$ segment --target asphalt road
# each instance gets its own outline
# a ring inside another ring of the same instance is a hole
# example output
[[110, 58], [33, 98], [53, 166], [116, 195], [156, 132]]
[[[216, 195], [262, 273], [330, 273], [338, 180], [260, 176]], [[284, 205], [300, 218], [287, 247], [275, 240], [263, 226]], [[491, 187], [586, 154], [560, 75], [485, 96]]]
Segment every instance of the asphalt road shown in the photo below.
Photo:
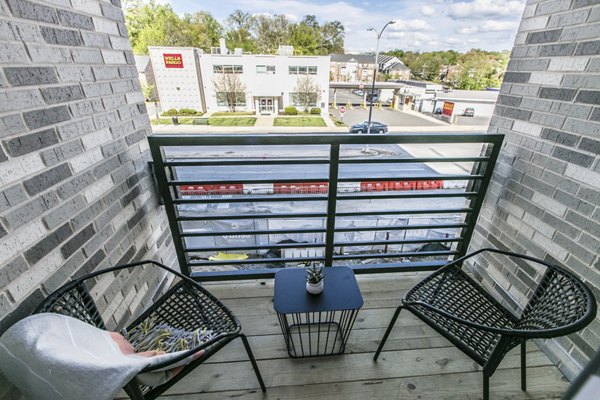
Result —
[[[212, 181], [229, 180], [248, 182], [257, 179], [271, 179], [275, 182], [279, 179], [321, 179], [326, 180], [328, 176], [328, 165], [322, 164], [259, 165], [246, 166], [213, 166], [209, 168], [195, 167], [176, 167], [178, 180]], [[436, 172], [426, 165], [421, 163], [404, 163], [400, 164], [342, 164], [339, 171], [339, 178], [355, 178], [359, 180], [368, 180], [368, 178], [388, 178], [411, 176], [437, 176]], [[221, 153], [220, 159], [227, 157], [236, 159], [243, 158], [271, 158], [276, 155], [281, 157], [290, 152], [290, 146], [269, 146], [267, 154], [265, 149], [257, 149], [251, 150], [241, 149], [235, 150], [217, 146], [202, 147], [203, 157], [187, 148], [183, 147], [173, 147], [168, 150], [167, 155], [179, 157], [197, 157], [202, 158], [219, 156]], [[343, 158], [349, 156], [375, 157], [379, 158], [388, 156], [403, 157], [411, 157], [400, 146], [392, 144], [383, 145], [370, 146], [371, 155], [361, 155], [362, 146], [345, 146], [341, 153]], [[327, 147], [323, 146], [294, 146], [293, 153], [296, 158], [300, 154], [310, 157], [328, 157]]]
[[[390, 126], [440, 126], [440, 124], [414, 114], [402, 112], [385, 108], [379, 109], [373, 106], [372, 120], [375, 121], [381, 122]], [[348, 126], [368, 120], [369, 109], [358, 108], [350, 109], [347, 108], [342, 121], [348, 125]], [[334, 114], [336, 118], [341, 119], [339, 109], [329, 109], [330, 113]]]

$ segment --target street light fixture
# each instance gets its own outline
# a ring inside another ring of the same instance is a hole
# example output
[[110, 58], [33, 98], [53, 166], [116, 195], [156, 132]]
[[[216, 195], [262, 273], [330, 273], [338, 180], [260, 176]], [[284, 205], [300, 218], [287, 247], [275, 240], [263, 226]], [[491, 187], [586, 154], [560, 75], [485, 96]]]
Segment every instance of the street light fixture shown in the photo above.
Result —
[[[369, 112], [367, 128], [367, 134], [370, 134], [371, 129], [371, 125], [373, 102], [373, 97], [375, 89], [376, 76], [378, 68], [378, 64], [379, 44], [381, 37], [385, 29], [390, 25], [396, 22], [395, 20], [391, 20], [384, 25], [382, 29], [378, 33], [374, 27], [370, 27], [366, 30], [370, 31], [374, 31], [377, 36], [377, 42], [375, 60], [375, 66], [373, 76], [372, 87], [371, 85]], [[364, 152], [368, 152], [368, 143], [365, 147]]]

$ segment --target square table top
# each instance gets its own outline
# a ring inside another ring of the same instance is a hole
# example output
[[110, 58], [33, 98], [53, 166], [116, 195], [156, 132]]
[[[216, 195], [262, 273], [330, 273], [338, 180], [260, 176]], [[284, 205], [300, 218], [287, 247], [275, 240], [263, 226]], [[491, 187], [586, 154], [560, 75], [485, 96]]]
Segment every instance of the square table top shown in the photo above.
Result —
[[274, 303], [275, 311], [282, 314], [349, 310], [361, 308], [364, 303], [353, 270], [347, 267], [325, 267], [324, 288], [323, 293], [316, 295], [309, 294], [306, 290], [306, 272], [304, 268], [296, 268], [282, 269], [275, 274]]

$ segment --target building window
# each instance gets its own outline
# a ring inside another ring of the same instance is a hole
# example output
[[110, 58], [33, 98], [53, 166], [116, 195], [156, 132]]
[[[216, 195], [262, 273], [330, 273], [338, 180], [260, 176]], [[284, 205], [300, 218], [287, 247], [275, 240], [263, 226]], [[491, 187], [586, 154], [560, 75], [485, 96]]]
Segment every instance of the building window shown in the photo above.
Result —
[[213, 72], [216, 74], [242, 74], [243, 72], [243, 66], [241, 65], [213, 65]]
[[235, 102], [234, 106], [246, 106], [246, 94], [243, 92], [216, 92], [217, 104], [219, 106], [230, 106], [230, 102]]
[[290, 105], [297, 107], [305, 107], [304, 101], [308, 103], [308, 107], [317, 107], [317, 97], [318, 97], [316, 93], [305, 93], [289, 92], [289, 101]]
[[317, 67], [315, 66], [289, 66], [289, 74], [292, 75], [316, 75], [317, 73]]
[[275, 74], [275, 66], [271, 65], [257, 65], [256, 68], [256, 73], [259, 74]]

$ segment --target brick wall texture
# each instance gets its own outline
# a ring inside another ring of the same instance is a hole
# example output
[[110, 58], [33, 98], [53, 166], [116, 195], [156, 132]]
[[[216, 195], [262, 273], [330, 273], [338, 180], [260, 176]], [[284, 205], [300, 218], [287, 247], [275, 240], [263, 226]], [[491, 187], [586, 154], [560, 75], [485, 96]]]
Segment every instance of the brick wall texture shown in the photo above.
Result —
[[[155, 195], [148, 165], [150, 158], [146, 137], [151, 131], [119, 0], [0, 0], [0, 333], [13, 323], [30, 313], [43, 297], [69, 279], [102, 267], [148, 258], [172, 264], [175, 259], [167, 222]], [[105, 287], [105, 298], [130, 300], [143, 293], [132, 293], [129, 288], [148, 289], [152, 282], [139, 276], [126, 281], [130, 284], [119, 288]], [[0, 377], [0, 398], [17, 398], [15, 390]], [[132, 310], [120, 309], [119, 318]]]
[[[481, 214], [476, 233], [471, 244], [472, 249], [490, 246], [526, 253], [564, 266], [575, 273], [590, 286], [599, 301], [600, 295], [600, 2], [596, 0], [528, 0], [489, 131], [506, 135], [500, 159]], [[545, 351], [569, 378], [575, 376], [600, 346], [600, 318], [583, 330], [571, 336], [540, 342]], [[507, 292], [513, 300], [526, 296], [536, 270], [518, 271], [504, 265], [489, 263], [482, 278], [490, 285], [508, 288]]]

